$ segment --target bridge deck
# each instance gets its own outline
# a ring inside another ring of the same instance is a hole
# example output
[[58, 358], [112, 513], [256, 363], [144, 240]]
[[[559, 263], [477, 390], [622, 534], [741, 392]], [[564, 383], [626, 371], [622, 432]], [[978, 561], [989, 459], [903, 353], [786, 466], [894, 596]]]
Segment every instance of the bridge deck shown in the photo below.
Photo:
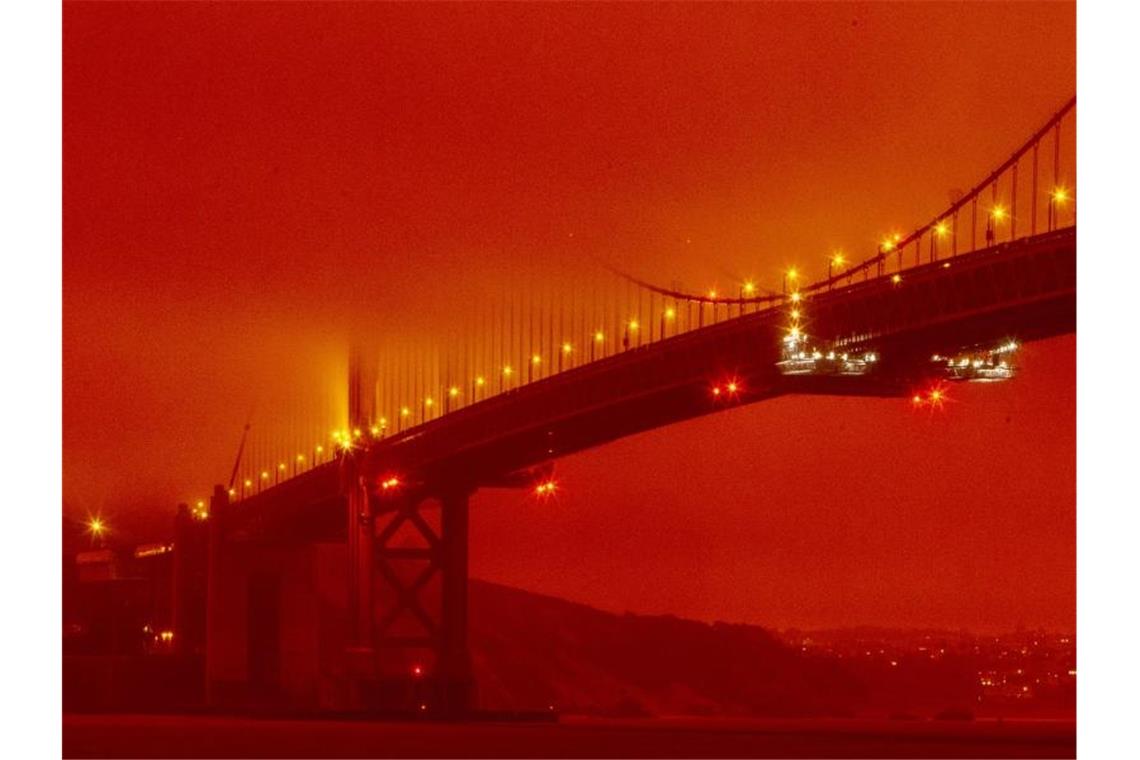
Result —
[[[511, 472], [653, 428], [789, 393], [822, 393], [840, 395], [906, 395], [930, 366], [929, 355], [979, 343], [1037, 339], [1075, 331], [1076, 232], [1068, 228], [904, 270], [900, 283], [885, 275], [841, 288], [814, 293], [799, 305], [806, 333], [873, 350], [882, 357], [871, 375], [859, 378], [792, 378], [781, 375], [776, 366], [787, 325], [787, 306], [768, 308], [617, 354], [495, 396], [354, 451], [374, 483], [394, 473], [406, 484], [422, 484], [428, 494], [441, 485], [462, 482], [474, 486], [491, 484]], [[246, 536], [264, 533], [304, 512], [310, 530], [343, 532], [344, 510], [330, 508], [340, 493], [340, 461], [331, 462], [240, 502], [233, 511], [233, 529]], [[711, 387], [734, 379], [741, 389], [733, 396], [713, 397]]]

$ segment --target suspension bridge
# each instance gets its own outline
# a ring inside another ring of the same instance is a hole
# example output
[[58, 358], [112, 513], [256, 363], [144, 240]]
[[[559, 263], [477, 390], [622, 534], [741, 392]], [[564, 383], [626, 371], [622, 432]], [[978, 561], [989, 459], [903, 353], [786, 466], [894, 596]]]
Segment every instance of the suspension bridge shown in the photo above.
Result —
[[975, 186], [908, 234], [890, 234], [862, 261], [831, 255], [827, 276], [809, 283], [800, 271], [786, 271], [777, 290], [742, 281], [731, 293], [689, 291], [615, 271], [618, 295], [549, 297], [541, 310], [500, 303], [433, 361], [416, 367], [405, 352], [354, 348], [348, 363], [347, 418], [327, 426], [333, 432], [238, 460], [227, 484], [179, 514], [174, 545], [191, 546], [204, 531], [205, 613], [203, 626], [193, 626], [193, 552], [176, 557], [174, 635], [179, 644], [204, 650], [208, 699], [218, 705], [269, 695], [306, 704], [358, 709], [408, 708], [455, 716], [471, 707], [474, 689], [467, 643], [467, 538], [470, 495], [479, 488], [526, 488], [542, 499], [559, 489], [552, 465], [558, 458], [629, 435], [789, 393], [897, 397], [905, 404], [937, 407], [948, 382], [1005, 380], [1015, 376], [1018, 344], [1075, 331], [1076, 255], [1075, 187], [1061, 161], [1075, 130], [1075, 97]]

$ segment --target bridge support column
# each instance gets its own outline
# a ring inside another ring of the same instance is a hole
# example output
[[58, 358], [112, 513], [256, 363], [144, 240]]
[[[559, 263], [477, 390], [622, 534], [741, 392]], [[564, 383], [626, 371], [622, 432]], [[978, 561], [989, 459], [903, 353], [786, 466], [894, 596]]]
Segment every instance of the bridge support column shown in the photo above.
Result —
[[359, 709], [367, 705], [368, 700], [361, 692], [361, 685], [372, 681], [376, 675], [376, 668], [373, 635], [373, 532], [374, 518], [367, 488], [359, 476], [355, 461], [346, 455], [342, 485], [346, 507], [347, 551], [347, 581], [348, 631], [347, 654], [350, 676], [350, 706]]
[[[403, 662], [409, 667], [414, 703], [405, 706], [447, 718], [461, 718], [474, 707], [474, 685], [468, 641], [468, 533], [469, 489], [459, 488], [446, 490], [439, 498], [440, 514], [438, 534], [421, 512], [422, 494], [405, 494], [396, 502], [379, 500], [372, 509], [390, 515], [376, 525], [374, 562], [377, 600], [391, 599], [391, 603], [376, 609], [375, 640], [380, 660]], [[434, 667], [426, 668], [416, 650], [434, 653]], [[418, 545], [392, 541], [400, 533], [418, 536]], [[422, 633], [397, 624], [412, 622]], [[438, 595], [432, 592], [432, 583], [438, 575]]]
[[468, 640], [468, 539], [469, 493], [463, 489], [444, 494], [442, 500], [440, 560], [442, 576], [441, 619], [438, 661], [442, 708], [449, 716], [459, 716], [469, 711], [473, 703], [473, 681]]
[[208, 534], [206, 627], [206, 645], [204, 669], [206, 707], [217, 707], [221, 700], [215, 683], [219, 680], [221, 656], [227, 635], [232, 636], [234, 632], [225, 630], [221, 607], [227, 557], [225, 542], [225, 525], [229, 503], [227, 490], [222, 486], [216, 484], [210, 503]]

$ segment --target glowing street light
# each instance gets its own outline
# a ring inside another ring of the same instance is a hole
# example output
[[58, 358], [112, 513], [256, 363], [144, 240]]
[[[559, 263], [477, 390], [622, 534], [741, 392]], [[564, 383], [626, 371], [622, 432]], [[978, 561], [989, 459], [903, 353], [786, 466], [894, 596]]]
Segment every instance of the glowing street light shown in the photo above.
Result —
[[990, 210], [987, 219], [987, 226], [985, 232], [986, 241], [987, 245], [993, 245], [996, 241], [996, 224], [1006, 219], [1007, 213], [1003, 206], [996, 204]]
[[1050, 195], [1048, 210], [1048, 228], [1051, 232], [1058, 223], [1059, 207], [1070, 199], [1067, 189], [1060, 185], [1052, 191]]
[[743, 296], [747, 297], [751, 297], [755, 292], [756, 288], [755, 284], [751, 281], [745, 281], [742, 286], [741, 289]]
[[828, 279], [830, 280], [833, 276], [833, 268], [841, 268], [846, 262], [844, 255], [841, 251], [837, 251], [833, 256], [829, 258], [828, 265]]
[[92, 539], [101, 539], [107, 531], [106, 525], [100, 517], [93, 517], [88, 520], [87, 527], [88, 533], [91, 535]]
[[639, 337], [638, 332], [640, 327], [639, 322], [635, 319], [630, 319], [627, 324], [625, 333], [623, 337], [623, 346], [627, 349], [631, 347], [634, 338]]
[[793, 267], [785, 271], [783, 281], [783, 291], [786, 295], [788, 291], [788, 286], [789, 282], [794, 283], [798, 277], [798, 271]]

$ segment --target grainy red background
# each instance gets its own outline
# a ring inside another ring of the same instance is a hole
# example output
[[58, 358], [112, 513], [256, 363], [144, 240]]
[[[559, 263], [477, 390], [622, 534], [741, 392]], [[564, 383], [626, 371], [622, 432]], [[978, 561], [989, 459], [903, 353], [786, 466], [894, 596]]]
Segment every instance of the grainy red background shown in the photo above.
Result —
[[[538, 268], [594, 254], [644, 276], [723, 286], [747, 275], [778, 288], [778, 271], [791, 263], [818, 277], [836, 246], [862, 256], [887, 230], [912, 228], [945, 206], [949, 188], [971, 186], [1075, 91], [1075, 11], [1066, 3], [839, 5], [534, 6], [326, 4], [64, 4], [64, 512], [78, 518], [100, 511], [122, 536], [163, 536], [176, 502], [204, 495], [228, 470], [253, 395], [264, 413], [298, 385], [330, 376], [345, 327], [366, 322], [387, 330], [418, 315], [409, 331], [443, 327], [518, 261]], [[1001, 629], [1023, 624], [1069, 629], [1075, 625], [1075, 337], [1025, 347], [1023, 378], [1003, 386], [957, 389], [944, 415], [916, 415], [904, 402], [790, 398], [674, 426], [573, 457], [559, 465], [564, 488], [557, 504], [538, 505], [516, 494], [481, 494], [472, 526], [473, 574], [606, 607], [789, 626], [873, 624]]]

